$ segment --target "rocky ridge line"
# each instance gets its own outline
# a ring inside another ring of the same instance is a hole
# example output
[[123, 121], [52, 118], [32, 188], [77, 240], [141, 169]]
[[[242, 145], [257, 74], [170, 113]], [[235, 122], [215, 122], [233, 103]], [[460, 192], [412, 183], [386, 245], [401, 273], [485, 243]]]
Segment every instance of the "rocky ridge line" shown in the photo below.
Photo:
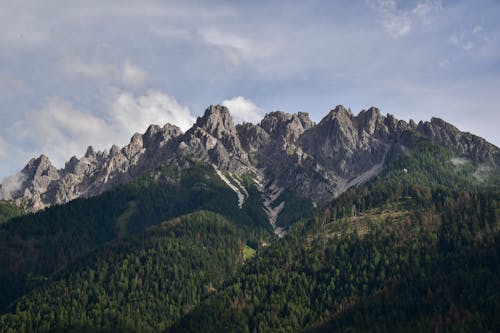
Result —
[[[293, 114], [278, 111], [267, 114], [259, 124], [246, 123], [235, 125], [227, 107], [215, 105], [206, 109], [204, 114], [185, 134], [176, 126], [169, 124], [163, 126], [151, 125], [144, 134], [134, 134], [126, 147], [113, 146], [109, 151], [95, 151], [91, 146], [80, 160], [73, 156], [62, 169], [56, 169], [45, 155], [30, 160], [23, 170], [5, 180], [0, 187], [0, 200], [11, 200], [34, 211], [56, 204], [61, 204], [79, 197], [95, 196], [119, 184], [125, 183], [162, 165], [173, 164], [182, 169], [192, 160], [212, 164], [220, 175], [229, 174], [235, 181], [244, 173], [251, 173], [259, 184], [267, 184], [263, 196], [263, 204], [268, 216], [276, 222], [277, 212], [265, 208], [265, 203], [278, 209], [281, 192], [277, 195], [268, 189], [269, 185], [291, 192], [300, 197], [310, 198], [315, 203], [327, 201], [346, 190], [370, 179], [382, 170], [388, 151], [410, 151], [420, 137], [427, 138], [436, 143], [454, 149], [460, 157], [480, 163], [483, 169], [499, 169], [500, 150], [480, 137], [464, 132], [438, 118], [432, 118], [430, 122], [407, 122], [397, 119], [389, 114], [384, 116], [374, 107], [362, 111], [356, 116], [349, 110], [340, 105], [329, 112], [318, 124], [314, 124], [306, 113], [300, 112]], [[245, 196], [242, 189], [235, 188], [242, 206]], [[256, 170], [263, 170], [260, 175]]]

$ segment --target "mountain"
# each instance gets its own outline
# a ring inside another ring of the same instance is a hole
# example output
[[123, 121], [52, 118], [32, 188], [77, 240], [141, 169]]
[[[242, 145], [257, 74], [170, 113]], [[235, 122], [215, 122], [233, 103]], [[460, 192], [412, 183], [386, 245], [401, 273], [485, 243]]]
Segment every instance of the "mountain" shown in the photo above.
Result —
[[[500, 324], [496, 315], [500, 309], [500, 195], [498, 178], [493, 178], [494, 187], [472, 183], [474, 169], [464, 165], [458, 172], [448, 161], [453, 152], [424, 140], [417, 144], [412, 154], [394, 156], [378, 176], [359, 187], [351, 188], [319, 210], [294, 223], [283, 238], [273, 237], [265, 217], [259, 216], [257, 184], [245, 183], [250, 196], [240, 210], [235, 194], [220, 178], [211, 165], [193, 164], [187, 169], [161, 168], [93, 198], [80, 199], [30, 215], [13, 219], [0, 226], [0, 295], [4, 298], [0, 310], [0, 332], [158, 332], [260, 332], [441, 331], [498, 331]], [[411, 165], [411, 172], [403, 171]]]
[[477, 136], [462, 132], [438, 118], [420, 123], [399, 121], [373, 107], [354, 116], [351, 111], [339, 105], [315, 125], [305, 113], [271, 112], [258, 124], [234, 124], [227, 108], [211, 105], [186, 133], [171, 125], [149, 127], [145, 134], [135, 134], [125, 148], [113, 146], [109, 152], [96, 152], [90, 147], [82, 159], [72, 158], [58, 171], [44, 155], [30, 161], [26, 167], [1, 185], [0, 214], [0, 332], [316, 332], [455, 331], [494, 332], [500, 330], [500, 192], [499, 149]]
[[306, 113], [289, 114], [282, 112], [272, 112], [266, 115], [259, 124], [243, 123], [235, 126], [228, 109], [223, 106], [210, 106], [185, 134], [176, 126], [168, 124], [162, 127], [151, 125], [144, 134], [135, 134], [124, 148], [114, 146], [108, 151], [95, 152], [91, 146], [82, 158], [72, 157], [62, 169], [56, 169], [45, 155], [33, 159], [17, 174], [7, 178], [0, 187], [0, 200], [14, 201], [17, 205], [33, 212], [57, 204], [62, 204], [80, 197], [92, 197], [118, 185], [128, 182], [162, 165], [174, 165], [182, 168], [188, 166], [187, 160], [205, 162], [213, 165], [227, 184], [235, 183], [234, 189], [242, 203], [246, 196], [239, 182], [244, 174], [249, 174], [261, 187], [263, 195], [267, 198], [266, 209], [271, 217], [277, 215], [287, 206], [282, 197], [307, 199], [314, 205], [325, 203], [351, 187], [367, 181], [381, 172], [389, 154], [410, 152], [420, 139], [427, 139], [434, 143], [452, 149], [456, 155], [450, 162], [457, 164], [470, 163], [477, 168], [477, 178], [481, 178], [481, 174], [497, 170], [500, 165], [500, 150], [480, 137], [460, 131], [452, 125], [433, 117], [430, 122], [407, 122], [395, 119], [392, 115], [382, 115], [378, 109], [373, 107], [354, 116], [351, 111], [340, 105], [328, 113], [318, 124], [314, 124]]

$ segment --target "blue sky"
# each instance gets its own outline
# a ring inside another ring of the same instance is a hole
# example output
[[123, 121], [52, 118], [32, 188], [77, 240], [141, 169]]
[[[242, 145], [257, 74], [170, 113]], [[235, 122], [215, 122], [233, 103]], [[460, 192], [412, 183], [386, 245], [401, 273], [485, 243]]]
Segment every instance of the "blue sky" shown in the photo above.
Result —
[[428, 120], [433, 116], [445, 119], [459, 128], [482, 136], [500, 146], [500, 19], [500, 1], [461, 1], [430, 0], [290, 1], [12, 1], [0, 0], [0, 179], [22, 168], [31, 157], [46, 153], [59, 168], [73, 155], [82, 156], [89, 144], [99, 149], [108, 149], [114, 143], [125, 145], [134, 132], [144, 132], [150, 123], [173, 122], [186, 130], [208, 105], [223, 103], [229, 106], [236, 119], [256, 122], [266, 112], [281, 110], [289, 112], [306, 111], [316, 122], [338, 103], [349, 107], [356, 113], [373, 105], [401, 119]]

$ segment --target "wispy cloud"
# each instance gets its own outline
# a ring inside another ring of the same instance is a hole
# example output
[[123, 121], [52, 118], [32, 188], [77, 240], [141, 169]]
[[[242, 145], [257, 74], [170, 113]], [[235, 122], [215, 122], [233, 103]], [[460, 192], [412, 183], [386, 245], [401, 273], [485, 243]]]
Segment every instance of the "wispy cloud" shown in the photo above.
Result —
[[468, 52], [474, 49], [487, 47], [495, 43], [497, 40], [496, 36], [492, 36], [482, 25], [473, 25], [475, 26], [463, 30], [450, 36], [450, 42], [461, 49]]
[[112, 75], [116, 72], [116, 68], [114, 66], [102, 63], [95, 60], [87, 61], [82, 60], [80, 57], [76, 56], [74, 57], [67, 57], [62, 60], [61, 65], [64, 72], [69, 75], [76, 75], [91, 78], [101, 78], [106, 77]]
[[[0, 122], [4, 127], [0, 134], [8, 144], [0, 158], [0, 175], [17, 171], [32, 155], [58, 150], [65, 157], [82, 152], [88, 143], [104, 148], [114, 136], [113, 143], [126, 144], [133, 131], [143, 131], [147, 121], [158, 123], [171, 119], [151, 111], [147, 117], [136, 110], [171, 103], [174, 111], [189, 105], [194, 117], [208, 105], [232, 96], [251, 96], [251, 105], [245, 97], [227, 98], [235, 104], [232, 109], [242, 108], [241, 119], [259, 121], [254, 106], [268, 110], [308, 111], [316, 121], [332, 106], [342, 102], [356, 110], [374, 105], [397, 116], [424, 120], [435, 114], [457, 124], [461, 121], [465, 128], [499, 144], [499, 131], [488, 126], [500, 121], [495, 105], [500, 105], [500, 98], [494, 88], [499, 86], [500, 36], [500, 3], [491, 0], [469, 1], [406, 0], [237, 2], [196, 0], [181, 2], [149, 0], [130, 2], [89, 0], [85, 2], [13, 1], [0, 10]], [[79, 133], [74, 138], [63, 129], [62, 115], [92, 124], [108, 134], [94, 140], [90, 134]], [[51, 146], [43, 135], [51, 136], [48, 129], [33, 122], [53, 122], [67, 142], [78, 142], [78, 147]], [[23, 139], [14, 130], [24, 128], [41, 135]], [[180, 107], [154, 95], [152, 90], [178, 99]], [[181, 120], [179, 125], [186, 127], [192, 119], [183, 110]], [[472, 109], [478, 126], [469, 128]], [[120, 117], [131, 126], [122, 125]]]
[[105, 82], [109, 82], [115, 84], [122, 84], [129, 88], [137, 88], [143, 86], [149, 78], [147, 71], [128, 60], [124, 61], [121, 67], [116, 65], [110, 64], [94, 59], [85, 62], [81, 57], [77, 56], [63, 58], [61, 62], [61, 68], [66, 75], [75, 76], [91, 79], [97, 79]]
[[373, 0], [369, 2], [370, 6], [378, 15], [384, 28], [389, 34], [392, 37], [396, 39], [410, 34], [416, 25], [421, 24], [428, 24], [432, 22], [432, 16], [434, 13], [442, 8], [441, 2], [429, 0], [417, 1], [413, 7], [402, 9], [402, 3], [397, 0]]
[[469, 39], [466, 37], [466, 33], [462, 32], [463, 33], [451, 35], [450, 39], [451, 43], [452, 43], [465, 51], [470, 51], [474, 47], [474, 43]]
[[108, 144], [114, 139], [117, 139], [115, 131], [111, 131], [105, 120], [91, 113], [90, 111], [78, 109], [67, 102], [59, 99], [50, 99], [42, 109], [28, 113], [27, 116], [16, 124], [15, 132], [13, 135], [17, 140], [26, 142], [29, 146], [34, 147], [41, 153], [48, 154], [56, 163], [60, 165], [72, 155], [80, 154], [88, 144], [97, 144], [100, 146]]
[[228, 108], [236, 123], [245, 122], [250, 122], [255, 123], [259, 122], [262, 118], [264, 111], [253, 102], [252, 101], [241, 96], [238, 96], [231, 99], [225, 100], [221, 103]]
[[[134, 132], [144, 132], [150, 124], [158, 124], [163, 125], [168, 122], [177, 125], [185, 130], [193, 124], [194, 118], [188, 108], [179, 104], [175, 98], [158, 91], [151, 91], [143, 95], [137, 97], [129, 93], [119, 93], [104, 112], [96, 113], [83, 109], [76, 108], [69, 102], [59, 99], [50, 99], [42, 109], [31, 112], [23, 119], [16, 124], [12, 136], [18, 140], [38, 149], [40, 153], [45, 153], [54, 161], [56, 165], [61, 166], [72, 155], [81, 155], [89, 144], [101, 150], [114, 144], [125, 144]], [[4, 140], [0, 139], [0, 150], [3, 146]]]
[[253, 55], [255, 49], [251, 42], [247, 39], [237, 35], [229, 33], [222, 33], [214, 29], [208, 29], [206, 30], [202, 30], [199, 32], [204, 41], [209, 44], [217, 47], [221, 49], [225, 57], [234, 65], [239, 65], [242, 59]]
[[11, 200], [14, 193], [20, 190], [24, 181], [26, 180], [27, 176], [21, 172], [17, 172], [14, 174], [1, 179], [0, 197], [4, 200]]
[[123, 129], [128, 133], [145, 130], [147, 126], [153, 123], [162, 125], [168, 122], [176, 125], [185, 130], [191, 127], [195, 120], [188, 107], [182, 105], [173, 97], [158, 91], [149, 91], [147, 94], [136, 97], [129, 93], [121, 93], [113, 103], [110, 109], [110, 115], [113, 123]]
[[124, 84], [130, 87], [135, 88], [142, 86], [148, 79], [148, 73], [143, 69], [133, 64], [128, 60], [124, 64], [122, 73], [122, 77]]

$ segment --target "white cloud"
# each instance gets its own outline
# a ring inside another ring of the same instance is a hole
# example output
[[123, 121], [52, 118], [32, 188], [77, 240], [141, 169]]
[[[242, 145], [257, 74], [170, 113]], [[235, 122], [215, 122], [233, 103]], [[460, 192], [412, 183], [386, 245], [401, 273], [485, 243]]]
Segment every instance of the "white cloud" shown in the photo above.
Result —
[[2, 179], [1, 183], [0, 192], [0, 200], [12, 200], [12, 197], [15, 192], [21, 189], [23, 182], [26, 180], [27, 176], [21, 172], [18, 172], [14, 174], [6, 177]]
[[[151, 91], [144, 95], [136, 97], [128, 93], [121, 93], [109, 104], [109, 108], [99, 114], [76, 108], [68, 102], [57, 99], [52, 99], [41, 109], [30, 113], [22, 120], [16, 124], [12, 136], [17, 141], [21, 141], [36, 151], [24, 153], [26, 154], [36, 155], [44, 153], [50, 157], [54, 164], [61, 168], [71, 155], [79, 156], [84, 153], [87, 146], [91, 145], [98, 149], [108, 149], [112, 144], [125, 145], [135, 132], [144, 132], [150, 124], [158, 124], [162, 125], [168, 122], [176, 125], [185, 130], [193, 124], [194, 118], [187, 107], [180, 105], [175, 98], [157, 91]], [[3, 151], [4, 141], [0, 141], [0, 155]], [[25, 156], [28, 160], [31, 156]]]
[[176, 125], [185, 130], [189, 128], [193, 125], [195, 119], [191, 114], [189, 108], [181, 105], [178, 102], [174, 97], [164, 94], [158, 91], [150, 91], [145, 95], [136, 97], [128, 93], [124, 93], [120, 94], [113, 104], [110, 111], [113, 122], [130, 133], [137, 131], [144, 131], [151, 123], [160, 124], [164, 124], [168, 122]]
[[461, 33], [459, 34], [455, 34], [450, 37], [450, 39], [451, 43], [457, 46], [465, 51], [469, 51], [474, 47], [474, 43], [470, 40], [467, 38], [465, 33]]
[[412, 23], [408, 13], [398, 10], [397, 1], [395, 0], [375, 0], [370, 2], [371, 8], [376, 11], [379, 16], [380, 16], [382, 25], [393, 38], [398, 38], [402, 36], [407, 35], [411, 30], [411, 25]]
[[116, 70], [113, 66], [101, 63], [95, 60], [90, 61], [86, 62], [79, 57], [67, 57], [62, 60], [61, 64], [63, 71], [67, 74], [72, 75], [76, 75], [91, 78], [101, 78], [109, 76], [115, 74]]
[[441, 1], [425, 0], [427, 1], [422, 1], [418, 2], [411, 12], [418, 18], [424, 22], [426, 23], [430, 23], [431, 21], [432, 15], [436, 12], [442, 9], [442, 6]]
[[239, 36], [233, 34], [223, 33], [213, 29], [209, 29], [207, 30], [203, 30], [199, 32], [204, 41], [209, 44], [219, 47], [222, 51], [225, 57], [234, 65], [239, 65], [242, 59], [252, 56], [254, 48], [252, 44], [249, 40]]
[[1, 137], [0, 138], [0, 160], [2, 160], [6, 159], [8, 155], [7, 152], [7, 148], [8, 146], [6, 141]]
[[442, 9], [441, 1], [431, 0], [427, 0], [417, 1], [414, 7], [404, 10], [400, 8], [398, 0], [371, 0], [369, 2], [370, 6], [377, 14], [380, 17], [382, 25], [389, 34], [392, 37], [396, 39], [406, 35], [410, 34], [416, 25], [429, 25], [433, 20], [433, 14]]
[[30, 146], [38, 150], [37, 154], [42, 152], [48, 155], [57, 165], [62, 166], [63, 162], [73, 155], [81, 154], [88, 145], [94, 145], [100, 147], [104, 147], [111, 144], [112, 140], [117, 138], [117, 133], [109, 128], [109, 126], [104, 119], [100, 118], [88, 111], [76, 109], [70, 104], [64, 101], [56, 99], [52, 99], [40, 110], [29, 113], [22, 121], [17, 124], [15, 133], [19, 136], [21, 140], [25, 140]]
[[124, 64], [122, 74], [122, 78], [125, 85], [132, 88], [136, 88], [142, 86], [148, 79], [148, 74], [146, 71], [127, 60]]
[[227, 100], [225, 100], [221, 103], [229, 109], [231, 114], [237, 123], [245, 121], [255, 123], [259, 122], [262, 118], [264, 111], [252, 102], [252, 101], [241, 96], [240, 96]]
[[498, 51], [497, 37], [482, 26], [480, 25], [475, 25], [475, 26], [465, 29], [450, 36], [449, 41], [456, 46], [467, 52], [474, 49], [474, 55], [481, 55], [485, 56], [490, 55], [497, 57]]
[[121, 83], [129, 88], [137, 88], [143, 86], [147, 81], [149, 77], [148, 73], [145, 70], [134, 64], [130, 60], [126, 60], [121, 68], [119, 66], [108, 64], [95, 60], [85, 61], [79, 57], [66, 57], [61, 62], [61, 68], [66, 75], [79, 76], [86, 78], [103, 79], [107, 79], [107, 81], [117, 83], [117, 84]]

